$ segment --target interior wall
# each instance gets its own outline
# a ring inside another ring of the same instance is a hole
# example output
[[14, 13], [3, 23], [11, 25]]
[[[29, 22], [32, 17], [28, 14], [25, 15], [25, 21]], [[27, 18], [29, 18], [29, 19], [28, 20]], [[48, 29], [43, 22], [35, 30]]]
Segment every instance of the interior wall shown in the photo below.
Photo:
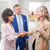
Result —
[[45, 5], [48, 9], [50, 15], [50, 1], [49, 1], [45, 3]]
[[9, 1], [10, 5], [9, 7], [13, 10], [13, 7], [14, 5], [19, 3], [19, 0], [11, 0]]
[[29, 0], [19, 0], [19, 5], [21, 6], [22, 14], [26, 15], [28, 19], [28, 13], [29, 5], [28, 7], [29, 3]]
[[[0, 1], [0, 33], [1, 31], [1, 25], [3, 22], [1, 16], [2, 13], [5, 8], [9, 7], [8, 2], [6, 1], [2, 2], [4, 1]], [[5, 7], [5, 5], [6, 5], [6, 6]]]
[[50, 0], [28, 0], [31, 2], [43, 2], [50, 1]]

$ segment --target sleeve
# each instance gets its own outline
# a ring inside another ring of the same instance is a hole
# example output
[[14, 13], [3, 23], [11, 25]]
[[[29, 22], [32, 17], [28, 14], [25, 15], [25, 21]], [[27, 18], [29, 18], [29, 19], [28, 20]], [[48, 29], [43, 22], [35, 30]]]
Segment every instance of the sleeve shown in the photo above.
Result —
[[[40, 29], [40, 32], [43, 37], [48, 40], [50, 39], [50, 24], [49, 22], [48, 27], [47, 25], [44, 29]], [[46, 31], [45, 32], [45, 30], [46, 30]]]
[[[25, 29], [27, 30], [24, 31], [28, 32], [28, 28], [27, 17], [26, 20], [26, 25], [25, 23], [26, 27]], [[30, 38], [26, 35], [25, 34], [25, 39], [26, 39]], [[25, 17], [26, 17], [26, 16], [25, 15]]]
[[32, 31], [28, 32], [26, 33], [28, 33], [27, 36], [33, 35], [34, 32]]
[[17, 35], [15, 36], [10, 33], [5, 27], [1, 27], [1, 34], [3, 38], [6, 38], [10, 41], [17, 39]]

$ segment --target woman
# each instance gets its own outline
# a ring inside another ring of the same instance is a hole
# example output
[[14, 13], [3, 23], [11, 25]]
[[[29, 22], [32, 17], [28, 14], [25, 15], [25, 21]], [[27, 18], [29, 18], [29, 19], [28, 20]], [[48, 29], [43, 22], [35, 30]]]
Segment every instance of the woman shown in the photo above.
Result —
[[17, 32], [16, 34], [13, 27], [11, 24], [11, 23], [13, 20], [14, 19], [13, 12], [11, 9], [8, 8], [4, 10], [2, 14], [2, 18], [4, 22], [2, 23], [1, 28], [1, 38], [2, 36], [1, 41], [1, 50], [16, 50], [15, 46], [16, 48], [15, 43], [15, 39], [18, 39], [16, 38], [24, 36], [23, 32], [22, 34], [21, 32], [18, 36]]
[[33, 44], [35, 39], [36, 39], [35, 46], [35, 50], [49, 50], [49, 43], [50, 35], [50, 31], [49, 33], [50, 27], [49, 17], [48, 14], [49, 16], [47, 8], [44, 6], [39, 6], [41, 7], [37, 8], [36, 12], [37, 16], [37, 21], [35, 23], [35, 27], [32, 32], [28, 32], [28, 36], [29, 35], [33, 34], [32, 40], [32, 44]]

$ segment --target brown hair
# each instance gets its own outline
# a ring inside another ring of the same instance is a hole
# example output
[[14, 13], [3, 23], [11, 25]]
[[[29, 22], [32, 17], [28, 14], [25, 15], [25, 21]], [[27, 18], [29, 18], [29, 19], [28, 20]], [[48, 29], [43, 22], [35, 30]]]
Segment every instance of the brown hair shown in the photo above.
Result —
[[44, 17], [48, 20], [49, 20], [49, 16], [48, 9], [44, 6], [39, 6], [41, 7], [37, 8], [38, 9], [43, 13], [43, 17]]
[[8, 21], [8, 16], [12, 17], [11, 16], [13, 15], [13, 11], [11, 9], [7, 8], [2, 12], [1, 18], [2, 16], [3, 21], [7, 23], [9, 20]]
[[13, 8], [14, 10], [14, 8], [19, 6], [19, 4], [15, 4]]

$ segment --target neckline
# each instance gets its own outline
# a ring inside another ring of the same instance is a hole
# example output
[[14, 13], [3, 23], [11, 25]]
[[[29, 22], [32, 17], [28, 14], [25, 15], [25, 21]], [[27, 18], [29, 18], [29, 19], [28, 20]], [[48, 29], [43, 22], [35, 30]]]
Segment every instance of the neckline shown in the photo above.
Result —
[[9, 25], [12, 30], [13, 28], [12, 23], [11, 26], [8, 22], [8, 26]]

